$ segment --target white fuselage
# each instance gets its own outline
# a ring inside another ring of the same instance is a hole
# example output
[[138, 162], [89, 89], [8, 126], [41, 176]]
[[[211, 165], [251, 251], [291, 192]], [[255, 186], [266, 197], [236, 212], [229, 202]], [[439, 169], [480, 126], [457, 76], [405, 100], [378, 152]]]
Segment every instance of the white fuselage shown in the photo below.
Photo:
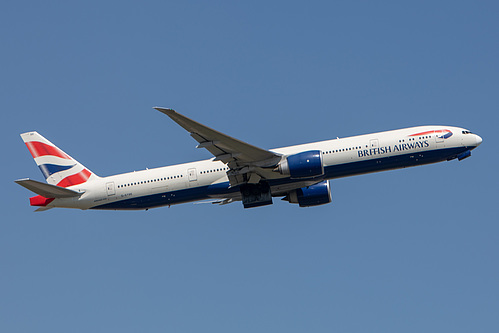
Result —
[[[274, 177], [269, 182], [273, 196], [285, 195], [287, 191], [310, 185], [323, 180], [438, 162], [453, 159], [477, 147], [481, 142], [481, 138], [462, 128], [447, 126], [420, 126], [408, 128], [317, 142], [274, 149], [270, 151], [286, 156], [310, 150], [319, 150], [323, 153], [324, 176], [308, 180], [296, 180], [269, 170], [264, 171]], [[207, 199], [229, 199], [240, 200], [240, 193], [238, 189], [229, 185], [229, 180], [226, 173], [229, 169], [226, 164], [212, 159], [98, 178], [69, 188], [84, 193], [81, 197], [56, 199], [49, 204], [50, 207], [62, 207], [86, 209], [143, 209]], [[447, 132], [451, 132], [450, 136], [446, 137]]]

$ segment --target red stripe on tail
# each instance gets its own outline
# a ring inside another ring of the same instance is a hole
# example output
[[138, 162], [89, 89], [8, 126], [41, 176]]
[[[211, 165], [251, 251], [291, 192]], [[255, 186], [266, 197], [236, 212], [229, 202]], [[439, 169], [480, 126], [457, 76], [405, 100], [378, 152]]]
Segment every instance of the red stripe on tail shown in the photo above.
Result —
[[92, 174], [89, 170], [85, 169], [84, 170], [76, 174], [67, 177], [60, 181], [57, 185], [58, 186], [63, 187], [67, 187], [81, 184], [87, 181], [90, 176]]
[[71, 159], [71, 158], [59, 149], [57, 147], [51, 146], [41, 142], [36, 141], [32, 141], [30, 142], [26, 142], [26, 145], [33, 157], [33, 158], [37, 158], [37, 157], [49, 155], [52, 156], [56, 156], [65, 159]]

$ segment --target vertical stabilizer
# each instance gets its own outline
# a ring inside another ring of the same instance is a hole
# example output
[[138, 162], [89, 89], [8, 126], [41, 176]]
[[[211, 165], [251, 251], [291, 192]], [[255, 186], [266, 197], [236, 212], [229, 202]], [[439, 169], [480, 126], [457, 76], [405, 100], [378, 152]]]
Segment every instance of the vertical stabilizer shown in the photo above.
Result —
[[63, 187], [68, 187], [81, 184], [97, 176], [77, 161], [57, 147], [38, 133], [36, 132], [28, 132], [21, 134], [21, 136], [26, 145], [45, 178], [47, 183]]

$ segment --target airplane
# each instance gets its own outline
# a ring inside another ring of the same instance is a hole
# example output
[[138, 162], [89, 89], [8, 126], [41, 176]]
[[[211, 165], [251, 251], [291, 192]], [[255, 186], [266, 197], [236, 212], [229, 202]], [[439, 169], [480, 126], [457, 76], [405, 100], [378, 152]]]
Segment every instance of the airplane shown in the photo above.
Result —
[[30, 205], [39, 208], [35, 211], [44, 211], [55, 207], [106, 210], [140, 210], [199, 201], [222, 205], [241, 200], [244, 208], [248, 208], [271, 205], [275, 196], [301, 207], [312, 207], [332, 202], [330, 180], [345, 177], [422, 165], [456, 159], [460, 161], [471, 156], [471, 151], [481, 144], [482, 138], [466, 129], [452, 126], [420, 126], [298, 145], [268, 150], [257, 147], [229, 136], [197, 122], [171, 109], [154, 107], [185, 129], [198, 143], [197, 148], [205, 148], [213, 155], [211, 159], [103, 177], [98, 176], [35, 131], [21, 134], [22, 138], [47, 182], [21, 178], [15, 182], [38, 195], [30, 198]]

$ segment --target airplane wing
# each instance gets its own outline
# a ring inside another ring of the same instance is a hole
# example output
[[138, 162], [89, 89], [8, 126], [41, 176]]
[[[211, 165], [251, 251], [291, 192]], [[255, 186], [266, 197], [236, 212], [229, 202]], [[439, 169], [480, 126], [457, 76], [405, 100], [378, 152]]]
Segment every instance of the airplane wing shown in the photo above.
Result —
[[275, 167], [281, 159], [281, 155], [254, 146], [229, 136], [197, 122], [171, 109], [158, 107], [154, 108], [165, 114], [182, 127], [187, 130], [190, 134], [199, 144], [196, 148], [205, 148], [215, 156], [215, 160], [219, 160], [228, 165], [231, 170], [227, 173], [232, 187], [233, 186], [247, 182], [256, 183], [262, 178], [278, 176], [269, 169]]

